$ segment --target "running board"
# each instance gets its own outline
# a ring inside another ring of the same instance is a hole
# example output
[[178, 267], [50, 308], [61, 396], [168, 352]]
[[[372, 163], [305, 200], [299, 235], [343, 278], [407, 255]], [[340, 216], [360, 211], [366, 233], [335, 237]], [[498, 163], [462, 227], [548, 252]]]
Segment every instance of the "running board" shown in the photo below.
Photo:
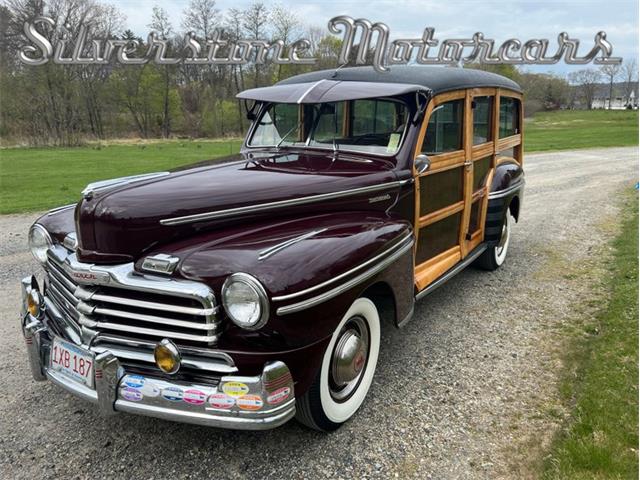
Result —
[[483, 253], [488, 248], [487, 244], [483, 243], [474, 249], [467, 257], [452, 268], [435, 281], [429, 285], [415, 296], [416, 301], [421, 299], [441, 286], [465, 268]]

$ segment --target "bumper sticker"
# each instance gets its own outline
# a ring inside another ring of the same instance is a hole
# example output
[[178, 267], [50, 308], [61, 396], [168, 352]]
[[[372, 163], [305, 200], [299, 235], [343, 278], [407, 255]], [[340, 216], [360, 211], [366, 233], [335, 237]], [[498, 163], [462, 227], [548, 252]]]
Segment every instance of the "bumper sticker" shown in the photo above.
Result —
[[236, 401], [234, 397], [231, 397], [224, 393], [215, 393], [210, 396], [208, 400], [209, 405], [214, 408], [227, 409], [231, 408], [235, 403]]
[[197, 405], [201, 405], [205, 403], [206, 398], [206, 394], [199, 390], [194, 389], [190, 389], [185, 391], [183, 397], [183, 401], [190, 404]]
[[237, 399], [237, 404], [240, 409], [245, 410], [259, 410], [263, 405], [262, 398], [258, 395], [246, 395]]
[[249, 392], [249, 388], [246, 384], [239, 382], [231, 381], [233, 382], [228, 382], [224, 384], [222, 388], [223, 392], [230, 396], [235, 397], [241, 397], [245, 395]]
[[125, 387], [121, 392], [122, 397], [127, 400], [132, 401], [139, 401], [143, 399], [143, 395], [140, 390], [130, 387]]
[[267, 398], [267, 403], [271, 405], [276, 405], [284, 401], [289, 398], [291, 391], [290, 387], [282, 387], [271, 393]]
[[128, 387], [135, 388], [142, 388], [145, 384], [145, 378], [141, 376], [137, 375], [133, 376], [129, 376], [125, 379], [125, 383]]
[[160, 389], [154, 384], [148, 381], [146, 381], [144, 385], [139, 390], [142, 392], [144, 396], [149, 397], [155, 397], [159, 396], [160, 392]]
[[184, 394], [183, 389], [176, 387], [168, 387], [162, 390], [162, 395], [166, 400], [173, 401], [177, 402], [182, 401]]

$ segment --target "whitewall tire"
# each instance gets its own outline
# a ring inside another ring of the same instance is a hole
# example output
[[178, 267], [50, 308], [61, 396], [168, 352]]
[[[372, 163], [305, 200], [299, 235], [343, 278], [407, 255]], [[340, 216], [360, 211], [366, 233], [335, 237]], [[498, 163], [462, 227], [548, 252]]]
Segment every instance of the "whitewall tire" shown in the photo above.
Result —
[[487, 248], [483, 254], [477, 259], [476, 263], [480, 268], [491, 271], [495, 270], [502, 266], [506, 260], [511, 234], [511, 217], [508, 210], [504, 217], [501, 232], [501, 236], [497, 245]]
[[377, 308], [371, 300], [362, 297], [355, 300], [335, 330], [325, 351], [320, 369], [313, 384], [305, 394], [298, 399], [297, 419], [311, 428], [326, 431], [333, 431], [353, 416], [363, 403], [371, 385], [377, 363], [380, 346], [380, 321]]

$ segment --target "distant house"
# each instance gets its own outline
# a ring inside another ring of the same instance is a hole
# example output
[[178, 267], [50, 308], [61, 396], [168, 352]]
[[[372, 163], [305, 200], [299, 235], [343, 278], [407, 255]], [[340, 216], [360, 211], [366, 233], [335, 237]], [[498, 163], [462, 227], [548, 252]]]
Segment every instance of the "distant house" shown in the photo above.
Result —
[[[619, 82], [613, 84], [613, 94], [610, 102], [609, 94], [610, 90], [609, 85], [603, 83], [598, 85], [593, 99], [592, 106], [593, 109], [606, 109], [619, 110], [631, 108], [638, 109], [638, 82], [634, 82], [628, 90], [626, 83]], [[630, 93], [627, 95], [627, 90]]]

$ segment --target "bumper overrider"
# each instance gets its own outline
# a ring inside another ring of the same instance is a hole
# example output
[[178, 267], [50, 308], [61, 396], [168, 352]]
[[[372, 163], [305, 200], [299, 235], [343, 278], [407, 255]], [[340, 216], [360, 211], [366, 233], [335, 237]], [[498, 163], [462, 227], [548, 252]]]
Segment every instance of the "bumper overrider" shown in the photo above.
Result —
[[254, 430], [270, 429], [282, 425], [295, 415], [295, 398], [293, 381], [288, 367], [281, 360], [265, 364], [261, 375], [253, 376], [232, 375], [222, 376], [218, 384], [191, 383], [129, 372], [112, 352], [101, 349], [97, 351], [82, 345], [77, 345], [94, 356], [94, 377], [90, 383], [93, 387], [86, 386], [63, 372], [51, 368], [51, 352], [54, 335], [47, 326], [48, 314], [45, 308], [35, 317], [27, 309], [27, 298], [32, 289], [37, 289], [37, 283], [32, 276], [22, 280], [23, 310], [21, 316], [21, 325], [33, 378], [37, 381], [49, 380], [71, 393], [98, 406], [99, 410], [106, 415], [122, 412], [144, 415], [169, 420], [223, 428]]

